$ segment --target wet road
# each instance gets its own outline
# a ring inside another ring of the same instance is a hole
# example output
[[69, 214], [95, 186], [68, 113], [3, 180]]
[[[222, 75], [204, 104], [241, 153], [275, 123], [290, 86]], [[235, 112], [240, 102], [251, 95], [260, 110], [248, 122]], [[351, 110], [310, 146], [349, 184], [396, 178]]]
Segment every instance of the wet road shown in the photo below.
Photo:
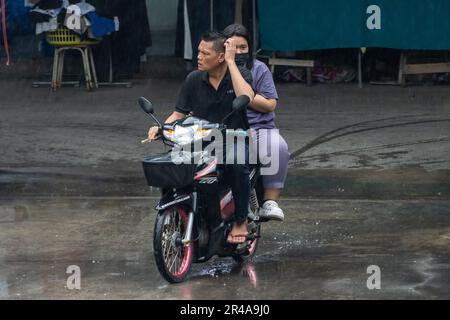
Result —
[[[52, 93], [46, 88], [32, 89], [28, 79], [17, 81], [0, 79], [1, 106], [0, 113], [0, 299], [110, 299], [114, 298], [135, 299], [374, 299], [382, 298], [450, 299], [450, 103], [448, 86], [414, 87], [365, 86], [364, 90], [351, 85], [316, 86], [310, 87], [293, 84], [277, 84], [281, 99], [276, 120], [293, 156], [281, 204], [287, 216], [285, 223], [270, 223], [263, 226], [263, 237], [254, 260], [240, 267], [230, 259], [218, 259], [193, 267], [189, 279], [183, 284], [169, 285], [158, 275], [153, 258], [152, 244], [155, 198], [150, 197], [141, 168], [141, 159], [149, 153], [163, 151], [160, 144], [140, 145], [150, 123], [136, 104], [136, 99], [144, 94], [153, 101], [159, 118], [171, 114], [181, 79], [144, 79], [130, 89], [107, 88], [86, 94], [81, 90], [68, 88]], [[377, 264], [381, 271], [381, 290], [369, 290], [366, 285], [367, 267]], [[81, 268], [81, 290], [68, 290], [66, 268], [74, 265]]]
[[[30, 197], [21, 199], [2, 198], [0, 205], [0, 299], [212, 299], [400, 299], [450, 299], [450, 200], [391, 201], [286, 199], [281, 202], [287, 218], [284, 223], [273, 222], [263, 225], [263, 237], [254, 260], [240, 266], [231, 259], [214, 259], [207, 263], [194, 265], [187, 282], [170, 286], [159, 275], [153, 259], [152, 244], [155, 197]], [[67, 277], [66, 268], [72, 264], [81, 268], [81, 290], [69, 290], [66, 286]], [[381, 290], [369, 290], [365, 284], [369, 276], [367, 269], [372, 264], [381, 268]]]

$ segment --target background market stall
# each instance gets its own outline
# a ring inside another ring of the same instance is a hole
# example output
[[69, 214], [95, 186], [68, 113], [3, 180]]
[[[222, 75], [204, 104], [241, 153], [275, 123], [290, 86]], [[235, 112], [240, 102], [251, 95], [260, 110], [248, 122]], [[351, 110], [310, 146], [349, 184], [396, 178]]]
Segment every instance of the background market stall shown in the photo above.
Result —
[[[450, 50], [450, 2], [446, 0], [434, 0], [430, 1], [414, 0], [376, 0], [372, 1], [362, 0], [280, 0], [276, 1], [266, 0], [259, 0], [259, 25], [262, 49], [274, 52], [287, 51], [298, 51], [343, 48], [358, 48], [358, 55], [362, 54], [360, 48], [388, 48], [399, 49], [403, 51], [400, 64], [399, 79], [404, 84], [404, 76], [408, 74], [434, 72], [450, 72], [450, 66], [446, 63], [439, 63], [420, 65], [408, 65], [406, 50]], [[359, 56], [359, 79], [361, 84], [361, 56]]]

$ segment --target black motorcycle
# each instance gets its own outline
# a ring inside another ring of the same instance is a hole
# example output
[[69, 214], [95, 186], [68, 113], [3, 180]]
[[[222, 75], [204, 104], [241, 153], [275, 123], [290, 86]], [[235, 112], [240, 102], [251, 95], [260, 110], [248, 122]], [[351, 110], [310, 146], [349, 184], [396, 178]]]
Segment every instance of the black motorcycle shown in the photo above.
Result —
[[[152, 104], [146, 98], [139, 98], [140, 107], [159, 125], [158, 139], [172, 148], [170, 152], [148, 156], [142, 163], [148, 186], [160, 188], [162, 196], [156, 207], [157, 212], [154, 230], [154, 255], [158, 269], [164, 278], [171, 283], [182, 282], [188, 274], [191, 264], [205, 262], [216, 255], [223, 257], [232, 257], [240, 263], [255, 254], [261, 232], [261, 220], [258, 216], [258, 210], [261, 204], [262, 187], [258, 165], [253, 165], [250, 176], [251, 186], [248, 221], [248, 236], [243, 244], [228, 244], [226, 240], [234, 222], [234, 202], [230, 186], [224, 174], [223, 166], [206, 151], [208, 144], [206, 137], [214, 130], [225, 136], [230, 135], [245, 136], [248, 132], [241, 130], [229, 130], [225, 125], [211, 122], [191, 116], [163, 125], [154, 115]], [[193, 145], [201, 139], [202, 147], [201, 152], [173, 152], [177, 146]], [[243, 111], [249, 103], [248, 96], [240, 96], [233, 101], [233, 112]]]

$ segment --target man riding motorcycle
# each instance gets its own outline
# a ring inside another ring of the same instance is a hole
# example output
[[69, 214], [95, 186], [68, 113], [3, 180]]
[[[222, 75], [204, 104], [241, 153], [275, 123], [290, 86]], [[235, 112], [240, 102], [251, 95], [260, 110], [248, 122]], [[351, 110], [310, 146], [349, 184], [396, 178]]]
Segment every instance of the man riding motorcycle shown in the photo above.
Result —
[[[171, 123], [192, 113], [197, 117], [216, 123], [221, 122], [232, 110], [232, 102], [237, 96], [246, 95], [253, 101], [254, 92], [251, 86], [252, 80], [251, 73], [248, 69], [237, 66], [235, 59], [237, 51], [235, 41], [227, 38], [220, 33], [212, 31], [204, 34], [198, 48], [198, 69], [190, 73], [184, 81], [178, 96], [174, 112], [166, 119], [165, 123]], [[248, 207], [250, 195], [250, 181], [249, 177], [250, 171], [247, 160], [245, 164], [239, 164], [225, 165], [226, 174], [230, 177], [233, 196], [235, 200], [235, 214], [236, 218], [232, 229], [227, 238], [227, 243], [238, 244], [245, 242], [247, 235], [247, 225]], [[227, 119], [227, 126], [232, 129], [248, 129], [249, 127], [245, 112], [235, 113]], [[149, 141], [153, 141], [158, 137], [159, 127], [153, 127], [149, 129], [148, 136]], [[248, 159], [248, 144], [245, 149]]]

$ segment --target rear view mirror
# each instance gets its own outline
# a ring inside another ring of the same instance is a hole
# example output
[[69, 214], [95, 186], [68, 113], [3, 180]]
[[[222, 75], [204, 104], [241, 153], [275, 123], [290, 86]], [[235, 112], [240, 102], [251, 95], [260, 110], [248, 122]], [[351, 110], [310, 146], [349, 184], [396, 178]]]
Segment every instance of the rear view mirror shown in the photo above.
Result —
[[233, 102], [232, 107], [233, 111], [240, 111], [244, 109], [248, 106], [250, 102], [250, 98], [246, 95], [242, 95], [240, 96], [235, 98]]
[[142, 110], [148, 114], [153, 114], [154, 112], [153, 106], [151, 102], [147, 99], [145, 97], [141, 97], [140, 99], [139, 97], [139, 105], [141, 106]]
[[162, 124], [161, 123], [154, 115], [154, 109], [152, 104], [149, 100], [144, 97], [140, 97], [142, 98], [139, 98], [138, 102], [143, 111], [149, 115], [158, 125], [161, 129], [162, 128]]
[[242, 95], [238, 97], [237, 97], [233, 100], [232, 107], [232, 112], [227, 115], [222, 121], [223, 123], [236, 112], [239, 112], [245, 110], [245, 108], [249, 105], [250, 101], [250, 98], [246, 95]]

